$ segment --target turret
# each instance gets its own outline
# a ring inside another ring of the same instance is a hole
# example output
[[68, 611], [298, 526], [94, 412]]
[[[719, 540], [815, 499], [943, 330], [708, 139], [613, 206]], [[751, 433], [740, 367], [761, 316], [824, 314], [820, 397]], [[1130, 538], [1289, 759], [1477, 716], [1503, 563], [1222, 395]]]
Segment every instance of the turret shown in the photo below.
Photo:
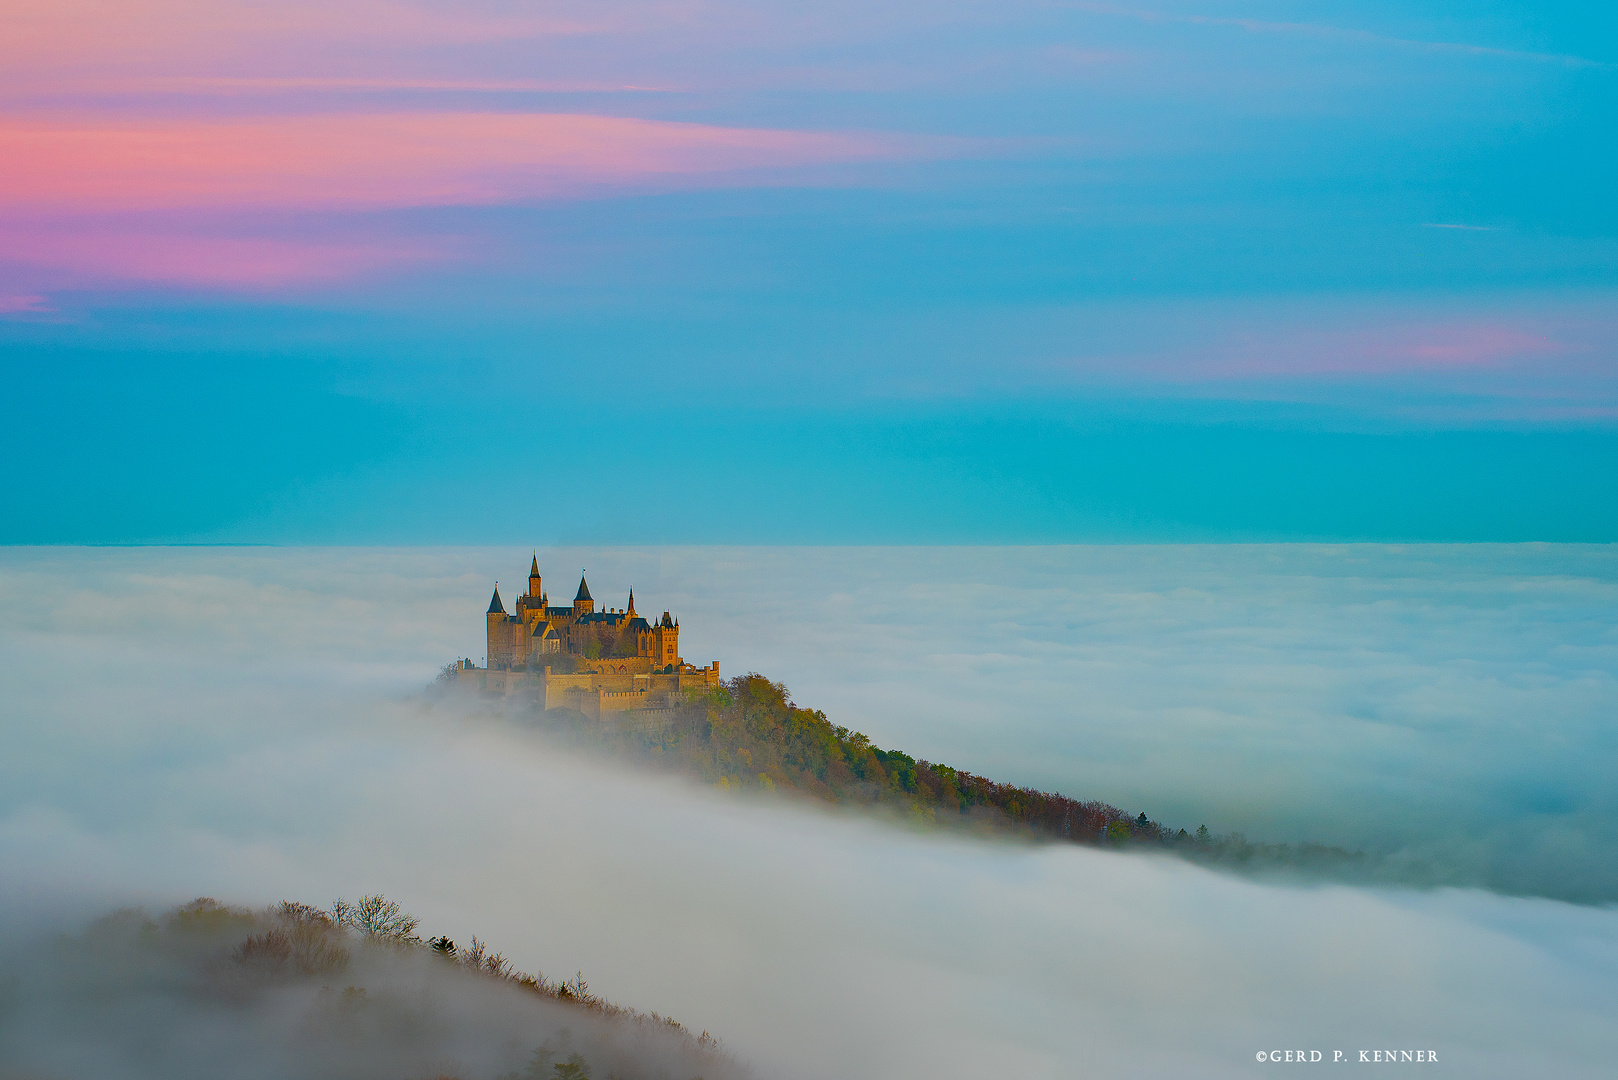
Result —
[[502, 632], [500, 627], [507, 617], [496, 583], [486, 617], [487, 632], [486, 639], [486, 663], [491, 669], [503, 663], [506, 650]]
[[654, 662], [657, 666], [676, 665], [681, 663], [678, 646], [678, 626], [666, 610], [657, 626], [652, 630], [652, 653]]
[[633, 589], [631, 588], [629, 592], [627, 608], [625, 614], [628, 619], [632, 619], [636, 617], [636, 613], [634, 603]]
[[537, 602], [543, 596], [542, 585], [542, 580], [537, 563], [537, 551], [534, 555], [528, 580], [529, 586], [527, 594]]
[[590, 593], [585, 578], [581, 575], [581, 583], [574, 599], [573, 609], [575, 616], [592, 613], [594, 609], [593, 599]]

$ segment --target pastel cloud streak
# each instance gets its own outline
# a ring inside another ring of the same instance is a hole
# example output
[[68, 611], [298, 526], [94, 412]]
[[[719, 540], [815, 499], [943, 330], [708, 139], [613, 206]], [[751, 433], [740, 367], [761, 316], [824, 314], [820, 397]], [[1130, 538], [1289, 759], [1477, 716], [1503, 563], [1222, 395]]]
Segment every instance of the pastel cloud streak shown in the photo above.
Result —
[[333, 278], [442, 254], [438, 242], [421, 239], [359, 244], [239, 235], [223, 236], [132, 222], [119, 216], [157, 211], [369, 211], [406, 207], [486, 204], [585, 195], [603, 188], [737, 182], [726, 175], [783, 169], [905, 155], [917, 144], [874, 136], [739, 128], [605, 116], [532, 113], [404, 112], [209, 120], [0, 122], [0, 157], [13, 164], [0, 178], [0, 259], [103, 278], [230, 286], [267, 286]]
[[[1435, 20], [1353, 4], [1319, 24], [1257, 19], [1176, 0], [1150, 5], [829, 2], [811, 7], [740, 3], [381, 0], [128, 0], [20, 0], [0, 51], [0, 291], [72, 312], [58, 292], [132, 284], [232, 290], [292, 289], [400, 271], [387, 285], [447, 299], [434, 272], [534, 276], [539, 295], [566, 261], [570, 298], [596, 288], [660, 325], [653, 342], [625, 346], [628, 364], [667, 348], [652, 367], [696, 386], [681, 364], [754, 363], [752, 347], [715, 347], [752, 319], [744, 338], [773, 342], [759, 380], [829, 385], [828, 369], [880, 396], [948, 396], [1143, 383], [1173, 394], [1266, 393], [1283, 379], [1317, 386], [1398, 382], [1610, 377], [1610, 317], [1569, 328], [1556, 310], [1526, 314], [1452, 302], [1456, 288], [1603, 284], [1613, 263], [1598, 200], [1564, 222], [1555, 207], [1578, 205], [1589, 137], [1524, 174], [1573, 185], [1528, 197], [1499, 184], [1490, 198], [1446, 194], [1446, 168], [1475, 169], [1481, 117], [1520, 133], [1600, 109], [1565, 110], [1544, 87], [1607, 86], [1612, 65], [1578, 37], [1532, 39], [1483, 20]], [[724, 199], [594, 207], [553, 229], [540, 202], [765, 185], [743, 227]], [[494, 318], [480, 349], [525, 355], [529, 333]], [[1197, 297], [1210, 286], [1269, 299], [1208, 318]], [[732, 310], [686, 303], [684, 289], [750, 291]], [[448, 218], [388, 212], [445, 205], [495, 208]], [[836, 198], [791, 189], [862, 184], [883, 189]], [[1354, 289], [1322, 318], [1309, 290]], [[664, 316], [693, 319], [714, 317], [681, 339]], [[1398, 162], [1388, 181], [1360, 170], [1367, 161]], [[1137, 320], [1128, 309], [1156, 291], [1158, 307]], [[1393, 296], [1410, 282], [1428, 298], [1412, 305]], [[362, 279], [350, 301], [378, 297]]]
[[[452, 238], [389, 238], [319, 239], [192, 231], [141, 222], [62, 221], [0, 229], [0, 260], [26, 264], [32, 273], [68, 285], [92, 281], [133, 281], [189, 287], [224, 287], [237, 290], [264, 290], [346, 279], [387, 268], [456, 258], [462, 246]], [[0, 314], [47, 310], [45, 296], [33, 294], [12, 298], [19, 306], [7, 308], [8, 298], [0, 298]]]
[[11, 315], [43, 312], [49, 310], [48, 301], [42, 294], [0, 294], [0, 315]]
[[1306, 332], [1269, 341], [1252, 341], [1231, 351], [1220, 373], [1228, 377], [1307, 374], [1383, 374], [1409, 370], [1493, 367], [1521, 361], [1558, 356], [1568, 351], [1568, 347], [1542, 333], [1496, 321], [1480, 321], [1380, 327], [1350, 331]]
[[5, 211], [90, 212], [178, 209], [375, 209], [410, 206], [482, 204], [579, 193], [590, 185], [625, 184], [650, 179], [865, 159], [894, 154], [899, 144], [874, 137], [736, 128], [589, 115], [517, 113], [420, 112], [278, 117], [206, 122], [10, 122], [0, 126], [0, 155], [13, 164], [0, 178], [0, 208]]
[[1615, 327], [1607, 294], [1554, 302], [1458, 302], [1453, 298], [1427, 298], [1417, 301], [1293, 301], [1285, 318], [1260, 304], [1227, 302], [1168, 311], [1158, 304], [1104, 313], [1075, 307], [1060, 332], [1083, 345], [1030, 375], [1043, 378], [1058, 372], [1079, 383], [1108, 384], [1142, 381], [1190, 386], [1285, 379], [1346, 380], [1395, 376], [1438, 375], [1481, 379], [1517, 375], [1598, 375], [1610, 365], [1610, 339]]
[[[626, 88], [611, 78], [537, 77], [533, 57], [491, 56], [502, 45], [605, 32], [644, 34], [653, 25], [686, 19], [679, 11], [625, 8], [533, 11], [495, 2], [458, 7], [382, 0], [267, 5], [146, 0], [123, 4], [70, 0], [11, 11], [0, 55], [0, 96], [11, 101], [0, 131], [0, 256], [7, 288], [27, 297], [58, 288], [130, 282], [256, 290], [328, 281], [464, 254], [474, 240], [426, 236], [332, 239], [285, 215], [337, 212], [352, 215], [409, 207], [487, 205], [590, 196], [614, 191], [777, 182], [783, 171], [939, 153], [940, 140], [522, 109], [421, 108], [392, 99], [357, 110], [310, 109], [307, 95], [409, 92], [570, 92]], [[231, 115], [230, 100], [285, 92], [306, 97], [248, 102], [249, 115]], [[70, 111], [39, 107], [38, 98], [64, 93], [75, 99]]]
[[222, 67], [280, 66], [303, 59], [330, 62], [334, 52], [380, 54], [431, 45], [436, 47], [581, 34], [603, 27], [603, 19], [534, 14], [491, 3], [445, 6], [387, 0], [340, 0], [336, 3], [293, 0], [272, 4], [207, 0], [25, 0], [7, 7], [7, 34], [0, 41], [0, 66], [11, 89], [46, 86], [84, 75], [217, 71]]

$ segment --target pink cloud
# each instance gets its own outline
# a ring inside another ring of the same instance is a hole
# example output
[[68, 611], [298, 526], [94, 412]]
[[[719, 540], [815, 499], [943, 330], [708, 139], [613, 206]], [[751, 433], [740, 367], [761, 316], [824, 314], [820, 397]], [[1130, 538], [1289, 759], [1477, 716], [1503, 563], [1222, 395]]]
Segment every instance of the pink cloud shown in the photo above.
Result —
[[45, 296], [38, 294], [18, 294], [10, 295], [0, 294], [0, 315], [35, 313], [49, 312], [51, 309]]
[[113, 222], [60, 222], [0, 229], [0, 260], [24, 264], [65, 286], [80, 286], [112, 282], [134, 282], [254, 290], [272, 289], [345, 279], [392, 266], [451, 258], [457, 253], [451, 242], [416, 240], [359, 240], [341, 241], [209, 234]]
[[1353, 331], [1295, 331], [1257, 342], [1245, 341], [1225, 348], [1222, 355], [1208, 358], [1223, 377], [1248, 377], [1278, 375], [1357, 375], [1390, 374], [1406, 371], [1492, 367], [1565, 353], [1566, 346], [1540, 333], [1498, 323], [1451, 322], [1425, 325], [1405, 325]]
[[914, 148], [874, 136], [754, 129], [574, 114], [420, 112], [259, 118], [230, 121], [0, 121], [0, 211], [71, 213], [191, 208], [369, 208], [486, 203], [571, 195], [604, 185], [625, 185], [709, 174], [844, 162], [903, 155]]
[[741, 174], [900, 155], [915, 147], [875, 136], [753, 129], [574, 114], [410, 112], [273, 117], [224, 121], [0, 119], [0, 260], [59, 272], [71, 282], [137, 281], [264, 289], [353, 276], [391, 265], [446, 257], [442, 241], [341, 241], [213, 234], [204, 226], [151, 224], [150, 213], [206, 215], [246, 212], [379, 209], [434, 205], [470, 205], [587, 195], [605, 188], [731, 183]]
[[1114, 327], [1111, 332], [1151, 344], [1137, 352], [1106, 350], [1066, 357], [1052, 365], [1074, 376], [1107, 382], [1144, 380], [1161, 383], [1207, 384], [1240, 380], [1341, 379], [1404, 375], [1566, 371], [1588, 365], [1603, 354], [1594, 343], [1611, 336], [1610, 319], [1592, 320], [1588, 312], [1551, 308], [1480, 315], [1452, 310], [1429, 312], [1425, 318], [1407, 309], [1374, 310], [1313, 309], [1308, 316], [1250, 305], [1240, 312], [1208, 310]]
[[351, 55], [592, 33], [611, 24], [580, 4], [576, 18], [557, 13], [558, 4], [546, 5], [546, 13], [512, 12], [509, 4], [474, 0], [451, 6], [418, 0], [238, 0], [17, 0], [6, 7], [6, 34], [0, 37], [0, 67], [14, 82], [51, 84], [71, 75], [195, 72], [200, 65], [217, 70], [307, 57], [313, 41], [328, 58], [332, 49]]
[[603, 93], [629, 91], [644, 93], [683, 93], [678, 87], [637, 85], [585, 80], [397, 77], [393, 76], [334, 77], [330, 76], [155, 76], [143, 78], [126, 78], [101, 81], [79, 80], [72, 89], [82, 92], [118, 93], [123, 92], [191, 92], [251, 94], [266, 91], [339, 91], [416, 90], [498, 92]]

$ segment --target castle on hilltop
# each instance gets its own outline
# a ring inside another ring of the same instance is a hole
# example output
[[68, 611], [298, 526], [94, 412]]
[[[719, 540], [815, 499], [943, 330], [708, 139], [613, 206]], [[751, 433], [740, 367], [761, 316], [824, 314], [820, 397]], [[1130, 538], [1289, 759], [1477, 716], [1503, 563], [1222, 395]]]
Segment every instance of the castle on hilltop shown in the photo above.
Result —
[[676, 705], [684, 692], [718, 687], [719, 662], [700, 668], [686, 663], [679, 655], [679, 623], [666, 610], [655, 624], [637, 614], [632, 588], [625, 608], [598, 611], [583, 575], [571, 607], [551, 606], [543, 587], [536, 554], [531, 564], [527, 593], [515, 599], [515, 613], [507, 614], [496, 583], [486, 616], [487, 639], [486, 666], [480, 669], [467, 660], [454, 665], [457, 680], [475, 678], [486, 696], [532, 695], [544, 709], [571, 707], [597, 720], [609, 713], [637, 713], [650, 720]]

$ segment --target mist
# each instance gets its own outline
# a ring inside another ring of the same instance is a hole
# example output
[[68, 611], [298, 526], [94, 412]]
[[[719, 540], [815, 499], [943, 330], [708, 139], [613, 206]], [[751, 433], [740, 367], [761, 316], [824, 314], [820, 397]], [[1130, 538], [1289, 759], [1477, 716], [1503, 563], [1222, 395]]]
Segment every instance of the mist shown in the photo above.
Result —
[[732, 675], [752, 668], [786, 682], [798, 699], [889, 747], [1017, 783], [1105, 801], [1178, 827], [1242, 832], [1255, 839], [1342, 845], [1422, 867], [1423, 878], [1601, 904], [1618, 896], [1618, 561], [1613, 545], [1246, 545], [1013, 548], [722, 549], [597, 553], [592, 581], [646, 581], [688, 613], [689, 655], [724, 658]]
[[[1249, 1076], [1259, 1050], [1432, 1049], [1445, 1076], [1606, 1075], [1618, 1046], [1618, 911], [1471, 889], [1410, 890], [1269, 885], [1161, 858], [919, 833], [776, 799], [747, 799], [567, 752], [528, 731], [425, 703], [418, 691], [454, 655], [478, 657], [488, 576], [521, 574], [526, 551], [8, 550], [0, 563], [0, 725], [9, 751], [0, 762], [0, 949], [26, 957], [117, 906], [165, 907], [204, 895], [244, 906], [385, 892], [422, 918], [422, 933], [488, 940], [525, 970], [584, 975], [607, 998], [713, 1032], [761, 1075], [786, 1077]], [[1610, 737], [1597, 722], [1612, 699], [1611, 556], [1603, 548], [1402, 552], [1383, 549], [1089, 549], [1001, 551], [693, 551], [545, 552], [552, 596], [585, 564], [601, 604], [633, 583], [641, 607], [680, 614], [686, 659], [784, 678], [801, 701], [918, 755], [1171, 818], [1339, 841], [1427, 811], [1483, 776], [1539, 769], [1597, 826], [1611, 819], [1586, 786], [1610, 771]], [[1395, 838], [1475, 838], [1485, 849], [1533, 808], [1470, 797]], [[1243, 802], [1241, 789], [1280, 760], [1312, 775]], [[1383, 711], [1370, 739], [1345, 687]], [[1433, 632], [1466, 604], [1476, 613], [1449, 637]], [[12, 995], [1, 1019], [11, 1046], [19, 1009]], [[1368, 819], [1326, 825], [1358, 805]], [[1379, 774], [1382, 802], [1362, 797]]]
[[[480, 947], [459, 951], [445, 938], [430, 946], [411, 934], [410, 917], [383, 897], [368, 897], [339, 916], [290, 902], [255, 911], [201, 898], [158, 915], [125, 908], [93, 922], [83, 933], [15, 950], [5, 957], [11, 996], [0, 1022], [8, 1064], [24, 1075], [123, 1077], [339, 1078], [354, 1080], [408, 1076], [532, 1078], [590, 1074], [672, 1080], [701, 1076], [739, 1080], [749, 1074], [709, 1041], [657, 1018], [605, 1007], [578, 978], [559, 983], [510, 972], [505, 959]], [[383, 920], [355, 920], [356, 908], [385, 916]]]

